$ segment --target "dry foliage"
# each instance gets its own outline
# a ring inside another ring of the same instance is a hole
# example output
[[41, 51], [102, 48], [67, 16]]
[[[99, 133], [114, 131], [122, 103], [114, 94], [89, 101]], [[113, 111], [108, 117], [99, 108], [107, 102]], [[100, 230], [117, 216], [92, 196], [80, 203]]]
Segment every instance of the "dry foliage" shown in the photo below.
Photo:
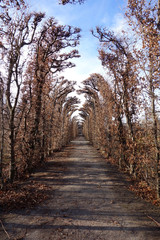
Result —
[[[97, 27], [92, 33], [99, 41], [100, 45], [99, 52], [99, 58], [107, 73], [107, 78], [95, 73], [83, 82], [84, 86], [79, 92], [85, 94], [86, 101], [79, 111], [82, 121], [80, 125], [73, 113], [77, 111], [79, 102], [77, 98], [70, 95], [74, 90], [75, 82], [71, 82], [57, 75], [65, 69], [75, 67], [71, 60], [80, 56], [77, 49], [80, 37], [80, 29], [69, 26], [61, 25], [53, 18], [42, 21], [45, 17], [45, 13], [30, 12], [24, 1], [7, 1], [3, 0], [0, 4], [1, 11], [0, 18], [1, 29], [0, 34], [0, 46], [1, 64], [5, 71], [0, 73], [0, 175], [1, 187], [4, 188], [4, 183], [11, 182], [28, 174], [38, 166], [45, 162], [46, 158], [64, 146], [77, 135], [79, 130], [83, 128], [83, 133], [104, 156], [140, 181], [136, 186], [131, 188], [143, 197], [153, 200], [156, 192], [157, 200], [160, 196], [160, 135], [159, 96], [160, 90], [159, 86], [160, 36], [158, 28], [159, 15], [156, 1], [129, 0], [125, 15], [129, 25], [128, 32], [124, 28], [121, 34], [117, 34], [104, 28]], [[22, 189], [17, 192], [14, 186], [1, 194], [3, 199], [10, 203], [14, 198], [21, 202], [27, 192], [32, 192], [32, 186]], [[63, 0], [61, 4], [85, 2], [80, 0]], [[40, 195], [41, 186], [37, 186], [37, 197], [44, 198]]]
[[135, 181], [131, 186], [130, 184], [129, 190], [132, 191], [139, 197], [146, 200], [146, 201], [150, 202], [155, 205], [158, 206], [160, 206], [160, 199], [157, 199], [156, 192], [156, 191], [151, 188], [145, 181], [139, 181], [141, 182]]
[[[155, 193], [158, 200], [160, 193], [160, 148], [159, 95], [160, 91], [159, 84], [159, 63], [160, 35], [157, 26], [157, 18], [158, 14], [157, 3], [153, 0], [148, 2], [143, 0], [135, 1], [129, 0], [125, 15], [129, 25], [129, 29], [123, 29], [121, 34], [117, 34], [105, 28], [98, 27], [92, 31], [93, 36], [97, 38], [100, 44], [99, 53], [99, 58], [107, 73], [106, 78], [98, 74], [91, 74], [90, 77], [83, 82], [84, 86], [79, 92], [84, 93], [86, 97], [86, 101], [80, 110], [83, 123], [83, 132], [87, 139], [91, 141], [96, 148], [110, 161], [131, 174], [134, 178], [139, 179], [140, 183], [135, 188], [140, 195], [150, 199], [155, 199]], [[141, 183], [145, 183], [145, 187], [141, 187]]]
[[49, 187], [43, 184], [37, 183], [33, 181], [29, 183], [15, 183], [11, 185], [6, 185], [8, 186], [4, 189], [0, 191], [0, 196], [1, 196], [0, 200], [0, 204], [3, 211], [20, 210], [18, 209], [32, 208], [36, 206], [38, 204], [45, 200], [49, 197]]
[[4, 183], [8, 182], [12, 183], [17, 179], [29, 174], [38, 166], [44, 163], [46, 158], [53, 153], [53, 151], [61, 149], [65, 145], [73, 138], [77, 135], [78, 125], [76, 118], [71, 116], [77, 110], [78, 99], [75, 97], [70, 97], [70, 93], [74, 93], [74, 87], [75, 83], [58, 76], [64, 69], [76, 66], [71, 60], [80, 56], [76, 48], [79, 43], [80, 35], [80, 29], [78, 28], [59, 24], [54, 18], [49, 18], [44, 21], [45, 13], [30, 12], [30, 10], [24, 1], [2, 1], [0, 6], [1, 10], [0, 20], [1, 26], [0, 36], [1, 42], [0, 54], [2, 59], [1, 64], [5, 70], [0, 76], [0, 123], [1, 127], [0, 136], [0, 184], [3, 189]]

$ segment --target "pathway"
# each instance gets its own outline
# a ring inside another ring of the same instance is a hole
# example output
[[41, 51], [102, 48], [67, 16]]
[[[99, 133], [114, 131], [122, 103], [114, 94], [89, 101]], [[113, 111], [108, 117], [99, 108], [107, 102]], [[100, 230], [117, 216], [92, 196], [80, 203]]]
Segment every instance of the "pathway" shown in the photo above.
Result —
[[[131, 192], [127, 190], [128, 184], [123, 174], [117, 172], [116, 168], [107, 163], [99, 154], [83, 137], [79, 137], [61, 152], [56, 154], [55, 158], [49, 162], [49, 167], [43, 172], [38, 172], [33, 176], [34, 180], [50, 185], [51, 189], [51, 194], [49, 199], [34, 209], [17, 211], [4, 215], [4, 225], [12, 240], [13, 239], [38, 240], [64, 240], [117, 240], [160, 240], [160, 229], [148, 216], [153, 218], [160, 222], [160, 209], [157, 208], [139, 199]], [[0, 234], [0, 240], [8, 239], [6, 234], [1, 229]]]

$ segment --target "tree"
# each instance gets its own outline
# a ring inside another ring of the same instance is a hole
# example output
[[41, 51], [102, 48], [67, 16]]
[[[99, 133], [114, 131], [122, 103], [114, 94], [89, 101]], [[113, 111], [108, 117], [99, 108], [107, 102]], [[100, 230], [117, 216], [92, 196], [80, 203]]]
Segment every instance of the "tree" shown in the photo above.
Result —
[[[5, 62], [6, 80], [5, 79], [6, 89], [6, 99], [9, 112], [9, 118], [10, 140], [11, 167], [10, 170], [10, 181], [12, 182], [14, 178], [15, 174], [15, 133], [16, 125], [15, 127], [16, 110], [20, 94], [20, 90], [22, 82], [24, 63], [22, 56], [22, 50], [26, 47], [24, 46], [29, 46], [33, 42], [36, 30], [39, 23], [45, 15], [41, 13], [32, 13], [26, 14], [26, 6], [22, 5], [20, 9], [16, 7], [14, 8], [14, 12], [9, 8], [5, 7], [0, 17], [0, 20], [2, 28], [0, 32], [3, 48], [1, 48], [1, 53], [4, 57], [3, 58]], [[14, 92], [11, 91], [14, 87]]]
[[106, 80], [99, 74], [94, 73], [96, 74], [91, 74], [89, 78], [84, 81], [83, 82], [84, 86], [82, 90], [78, 91], [81, 93], [85, 93], [86, 98], [86, 102], [80, 110], [81, 112], [81, 116], [84, 120], [83, 121], [84, 134], [88, 140], [89, 139], [92, 142], [94, 146], [102, 152], [106, 151], [108, 152], [108, 156], [111, 155], [111, 147], [112, 137], [111, 130], [112, 126], [111, 122], [112, 116], [111, 117], [112, 111], [112, 106], [111, 93], [110, 88]]
[[[99, 51], [99, 57], [102, 62], [102, 64], [110, 73], [112, 78], [112, 82], [115, 95], [114, 99], [118, 108], [117, 109], [117, 116], [119, 124], [119, 131], [121, 131], [120, 137], [122, 133], [123, 132], [122, 127], [122, 118], [125, 118], [128, 127], [130, 140], [132, 143], [133, 149], [131, 153], [129, 153], [133, 155], [133, 159], [130, 163], [130, 168], [131, 172], [135, 172], [135, 151], [134, 147], [135, 143], [135, 132], [136, 116], [138, 113], [138, 99], [137, 97], [140, 93], [139, 83], [139, 79], [137, 75], [137, 66], [135, 58], [133, 54], [130, 49], [131, 49], [130, 42], [128, 38], [124, 36], [122, 37], [117, 37], [114, 33], [110, 31], [106, 31], [105, 29], [96, 28], [97, 34], [92, 32], [94, 36], [98, 38], [101, 44], [101, 48]], [[123, 140], [119, 137], [124, 150], [125, 139], [123, 134]]]
[[[49, 18], [40, 28], [40, 23], [44, 17], [44, 13], [31, 13], [26, 5], [25, 1], [13, 0], [8, 1], [2, 0], [0, 3], [1, 12], [0, 17], [1, 24], [0, 37], [1, 64], [5, 70], [1, 72], [0, 95], [0, 115], [1, 113], [0, 123], [2, 128], [1, 133], [0, 145], [1, 149], [0, 162], [0, 177], [2, 180], [2, 170], [3, 156], [9, 156], [10, 167], [9, 174], [9, 178], [11, 182], [17, 177], [21, 170], [23, 164], [23, 171], [30, 171], [38, 162], [42, 162], [49, 152], [56, 148], [61, 148], [63, 144], [62, 135], [63, 135], [66, 143], [72, 137], [69, 132], [69, 128], [75, 135], [77, 124], [75, 118], [72, 118], [72, 114], [76, 108], [73, 101], [73, 106], [69, 109], [68, 94], [74, 91], [73, 83], [56, 76], [66, 68], [71, 68], [76, 65], [70, 61], [75, 57], [79, 57], [79, 52], [75, 49], [79, 42], [80, 34], [80, 29], [67, 26], [59, 25], [54, 18]], [[63, 111], [64, 101], [68, 101], [67, 110]], [[56, 109], [61, 112], [57, 115]], [[65, 134], [61, 134], [64, 128]], [[52, 133], [57, 132], [56, 136]], [[55, 126], [56, 122], [59, 127]]]
[[32, 64], [34, 71], [33, 75], [35, 86], [34, 86], [36, 94], [35, 97], [35, 117], [33, 122], [33, 126], [31, 131], [29, 143], [29, 150], [30, 154], [28, 156], [28, 169], [30, 169], [31, 159], [36, 159], [37, 154], [33, 154], [36, 149], [40, 149], [40, 135], [39, 126], [41, 117], [42, 105], [42, 101], [43, 89], [47, 78], [49, 74], [55, 75], [58, 72], [62, 71], [66, 68], [74, 67], [74, 64], [68, 60], [73, 59], [71, 58], [79, 57], [78, 50], [69, 50], [67, 54], [65, 49], [75, 48], [79, 42], [80, 34], [79, 36], [80, 28], [73, 28], [70, 26], [66, 26], [58, 25], [54, 18], [51, 18], [46, 21], [41, 30], [40, 34], [37, 38], [37, 41], [35, 47], [34, 59]]
[[4, 130], [4, 85], [3, 80], [4, 79], [0, 78], [0, 127], [1, 125], [0, 134], [0, 147], [1, 145], [0, 150], [0, 178], [1, 184], [0, 182], [1, 188], [3, 188], [3, 169], [4, 153], [4, 142], [5, 138], [4, 140], [5, 135]]
[[[65, 114], [64, 108], [66, 100], [67, 102], [68, 96], [68, 95], [74, 91], [74, 82], [72, 82], [62, 79], [62, 81], [57, 88], [54, 93], [53, 98], [53, 102], [54, 106], [53, 113], [51, 120], [51, 130], [52, 134], [51, 139], [51, 145], [52, 151], [56, 150], [60, 150], [64, 144], [64, 139], [67, 137], [65, 133], [62, 132], [65, 123], [64, 123], [66, 119], [64, 114]], [[69, 140], [70, 139], [67, 139], [67, 143]]]
[[[129, 21], [130, 25], [139, 36], [141, 37], [143, 50], [143, 57], [145, 64], [141, 69], [144, 71], [146, 83], [146, 89], [148, 93], [148, 97], [150, 101], [150, 105], [152, 122], [152, 127], [153, 131], [152, 131], [154, 142], [154, 149], [156, 156], [156, 170], [157, 174], [156, 181], [157, 196], [159, 199], [160, 193], [160, 149], [158, 137], [158, 114], [157, 116], [158, 110], [158, 104], [155, 104], [158, 102], [157, 93], [160, 89], [159, 88], [159, 44], [160, 36], [157, 27], [157, 5], [153, 0], [149, 2], [140, 0], [135, 4], [135, 2], [131, 0], [128, 0], [128, 11], [125, 13]], [[159, 8], [159, 1], [158, 6]]]

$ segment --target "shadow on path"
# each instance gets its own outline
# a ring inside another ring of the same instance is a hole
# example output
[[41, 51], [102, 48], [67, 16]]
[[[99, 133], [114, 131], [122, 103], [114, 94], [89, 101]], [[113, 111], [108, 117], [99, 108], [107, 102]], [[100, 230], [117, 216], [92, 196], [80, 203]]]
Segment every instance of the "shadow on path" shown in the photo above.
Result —
[[[24, 239], [29, 240], [33, 239], [37, 240], [48, 239], [61, 240], [65, 239], [70, 240], [96, 240], [105, 239], [110, 240], [114, 239], [154, 240], [160, 240], [160, 229], [146, 216], [151, 216], [160, 222], [160, 209], [139, 199], [131, 192], [127, 190], [129, 182], [126, 180], [125, 176], [117, 171], [116, 167], [112, 166], [103, 159], [99, 154], [83, 137], [79, 137], [61, 152], [55, 154], [55, 156], [48, 164], [48, 168], [33, 175], [34, 181], [40, 182], [49, 185], [51, 189], [50, 194], [50, 199], [32, 210], [15, 211], [9, 214], [3, 215], [3, 220], [5, 228], [11, 237], [11, 239]], [[0, 240], [8, 239], [2, 228], [0, 232]]]

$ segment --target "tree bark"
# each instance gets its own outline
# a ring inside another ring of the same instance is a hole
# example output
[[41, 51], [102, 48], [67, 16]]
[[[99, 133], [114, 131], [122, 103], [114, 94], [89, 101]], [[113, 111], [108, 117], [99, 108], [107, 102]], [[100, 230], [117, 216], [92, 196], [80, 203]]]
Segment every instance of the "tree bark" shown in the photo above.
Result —
[[4, 156], [4, 102], [3, 100], [4, 94], [3, 81], [2, 84], [0, 91], [0, 101], [1, 107], [0, 105], [1, 111], [0, 115], [1, 127], [1, 141], [0, 156], [0, 180], [1, 190], [3, 187], [3, 162], [4, 158], [3, 160]]
[[16, 173], [15, 160], [15, 133], [14, 118], [14, 112], [12, 109], [10, 119], [10, 140], [11, 154], [10, 169], [10, 174], [9, 178], [11, 183], [13, 183]]

